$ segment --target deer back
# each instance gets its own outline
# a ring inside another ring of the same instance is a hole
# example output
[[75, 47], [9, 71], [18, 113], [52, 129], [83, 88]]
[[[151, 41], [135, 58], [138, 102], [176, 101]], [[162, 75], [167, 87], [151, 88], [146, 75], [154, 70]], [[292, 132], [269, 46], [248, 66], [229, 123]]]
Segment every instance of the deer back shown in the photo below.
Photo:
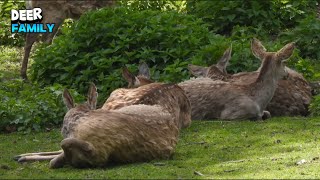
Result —
[[[106, 110], [118, 110], [124, 107], [141, 104], [146, 105], [156, 105], [161, 106], [164, 110], [169, 112], [174, 118], [178, 127], [187, 127], [191, 123], [190, 112], [191, 110], [190, 103], [183, 90], [178, 86], [174, 84], [151, 83], [137, 88], [131, 89], [126, 89], [122, 88], [112, 92], [110, 96], [105, 103], [102, 108]], [[138, 108], [137, 105], [133, 108]], [[140, 113], [139, 110], [135, 112]], [[126, 110], [129, 111], [128, 107]], [[145, 112], [140, 112], [143, 114]]]
[[[270, 111], [273, 116], [290, 116], [301, 115], [305, 116], [309, 114], [308, 107], [312, 99], [311, 88], [309, 84], [302, 75], [295, 71], [287, 67], [285, 68], [288, 73], [287, 79], [282, 79], [278, 81], [278, 85], [273, 97], [271, 101], [267, 106], [266, 110]], [[197, 67], [200, 68], [210, 68], [211, 71], [207, 71], [206, 77], [210, 78], [213, 80], [222, 80], [228, 82], [239, 84], [245, 84], [252, 83], [258, 78], [259, 71], [249, 72], [243, 72], [231, 75], [224, 73], [221, 68], [212, 68], [217, 66], [213, 65], [209, 67]], [[192, 73], [196, 76], [198, 74]]]

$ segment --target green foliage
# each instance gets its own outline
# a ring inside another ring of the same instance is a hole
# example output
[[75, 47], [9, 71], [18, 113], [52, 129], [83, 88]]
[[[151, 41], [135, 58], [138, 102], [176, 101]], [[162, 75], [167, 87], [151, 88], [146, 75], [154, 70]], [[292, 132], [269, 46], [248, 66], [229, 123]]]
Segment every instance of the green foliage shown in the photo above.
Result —
[[14, 78], [18, 78], [18, 74], [16, 73], [19, 69], [20, 67], [21, 55], [22, 55], [18, 48], [9, 47], [5, 46], [0, 46], [0, 82], [3, 81]]
[[175, 10], [180, 12], [185, 10], [186, 2], [185, 0], [121, 0], [117, 3], [121, 6], [128, 8], [132, 10], [137, 10], [139, 11], [144, 10], [158, 10], [162, 11]]
[[308, 58], [320, 61], [320, 45], [319, 47], [320, 41], [320, 20], [318, 19], [314, 16], [310, 16], [306, 18], [302, 20], [301, 20], [297, 26], [291, 30], [283, 33], [281, 34], [281, 38], [286, 40], [287, 41], [295, 41], [297, 45], [301, 52], [301, 56], [304, 58]]
[[[12, 80], [0, 83], [0, 98], [2, 103], [0, 105], [0, 131], [13, 131], [17, 130], [21, 131], [28, 131], [35, 130], [37, 131], [46, 127], [52, 127], [50, 126], [61, 124], [65, 111], [63, 102], [61, 96], [63, 90], [63, 86], [56, 84], [43, 88], [41, 88], [35, 84], [30, 84], [22, 82], [22, 80]], [[73, 91], [74, 96], [78, 99], [82, 98], [77, 92]]]
[[0, 35], [1, 43], [0, 45], [19, 46], [22, 46], [23, 44], [24, 34], [18, 33], [12, 34], [11, 31], [11, 13], [10, 13], [12, 9], [16, 9], [16, 10], [25, 8], [25, 1], [17, 0], [5, 0], [1, 2], [0, 3]]
[[314, 116], [320, 116], [320, 95], [316, 95], [313, 100], [309, 107], [310, 111], [311, 111], [311, 115]]
[[[199, 19], [194, 16], [165, 11], [160, 13], [157, 11], [132, 11], [125, 8], [119, 8], [113, 9], [108, 8], [88, 13], [80, 18], [80, 20], [73, 24], [64, 36], [57, 37], [51, 46], [42, 47], [37, 50], [32, 67], [32, 79], [45, 84], [52, 84], [55, 82], [70, 86], [82, 92], [86, 91], [85, 84], [93, 80], [98, 86], [100, 94], [99, 103], [103, 102], [108, 94], [113, 90], [125, 84], [121, 76], [120, 69], [126, 64], [135, 64], [129, 68], [136, 71], [136, 65], [141, 61], [145, 61], [152, 69], [154, 75], [152, 79], [169, 82], [170, 81], [177, 82], [189, 76], [186, 70], [187, 62], [191, 62], [192, 57], [198, 53], [204, 47], [222, 37], [213, 35], [209, 32], [205, 24]], [[222, 49], [219, 50], [223, 53]]]
[[193, 14], [201, 18], [210, 25], [210, 29], [222, 34], [230, 34], [230, 33], [235, 25], [246, 26], [252, 26], [256, 28], [263, 29], [269, 34], [273, 34], [287, 28], [290, 28], [297, 24], [297, 21], [303, 18], [308, 14], [315, 14], [317, 0], [304, 0], [300, 1], [276, 0], [265, 1], [257, 0], [245, 0], [241, 1], [237, 0], [219, 1], [188, 0], [187, 10], [189, 14]]

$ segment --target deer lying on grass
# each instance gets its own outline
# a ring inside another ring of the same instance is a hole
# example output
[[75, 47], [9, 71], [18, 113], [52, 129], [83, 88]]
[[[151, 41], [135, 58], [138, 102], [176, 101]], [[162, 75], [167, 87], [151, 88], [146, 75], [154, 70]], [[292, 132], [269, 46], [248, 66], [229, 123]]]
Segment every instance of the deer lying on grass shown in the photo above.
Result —
[[[41, 7], [42, 11], [43, 18], [41, 22], [44, 23], [54, 23], [55, 25], [53, 29], [52, 33], [46, 33], [42, 34], [41, 40], [49, 44], [51, 44], [54, 36], [56, 35], [57, 31], [62, 24], [64, 20], [68, 18], [77, 19], [84, 13], [90, 10], [96, 9], [104, 7], [111, 6], [115, 4], [115, 0], [92, 0], [70, 1], [60, 1], [62, 0], [54, 1], [32, 0], [28, 0], [26, 5], [28, 9], [36, 7]], [[28, 61], [30, 54], [31, 49], [34, 43], [39, 40], [39, 33], [27, 33], [25, 39], [24, 53], [24, 57], [22, 63], [21, 71], [20, 71], [22, 79], [27, 79], [27, 71]]]
[[[280, 79], [278, 82], [278, 86], [270, 103], [267, 105], [266, 110], [270, 112], [272, 116], [295, 116], [300, 115], [305, 116], [309, 114], [308, 107], [312, 99], [311, 88], [308, 82], [304, 78], [304, 77], [295, 71], [287, 67], [285, 68], [288, 73], [288, 77], [285, 79]], [[199, 77], [206, 77], [210, 78], [214, 80], [221, 80], [230, 82], [234, 83], [243, 84], [253, 83], [259, 75], [259, 71], [249, 72], [243, 72], [236, 74], [231, 75], [226, 73], [226, 68], [229, 61], [231, 57], [231, 47], [225, 51], [223, 58], [220, 59], [217, 64], [209, 67], [204, 67], [192, 65], [189, 65], [189, 69], [194, 76]], [[260, 46], [265, 49], [262, 45]]]
[[260, 68], [260, 72], [254, 81], [250, 83], [239, 84], [232, 82], [226, 82], [219, 80], [214, 81], [209, 78], [198, 78], [185, 81], [179, 84], [185, 91], [191, 103], [192, 109], [192, 119], [218, 119], [229, 120], [246, 119], [257, 120], [269, 118], [271, 114], [267, 111], [264, 111], [267, 105], [272, 98], [276, 88], [278, 80], [288, 74], [285, 69], [284, 61], [292, 55], [294, 48], [294, 43], [289, 43], [277, 52], [266, 52], [259, 40], [253, 39], [251, 46], [252, 51], [255, 56], [263, 60], [263, 62]]
[[[155, 159], [169, 158], [174, 151], [178, 139], [179, 129], [189, 126], [191, 122], [191, 109], [190, 104], [183, 90], [178, 86], [174, 84], [151, 83], [132, 89], [121, 89], [115, 90], [105, 104], [102, 109], [95, 110], [97, 95], [96, 88], [91, 85], [87, 103], [79, 105], [75, 105], [69, 92], [65, 89], [64, 96], [64, 101], [69, 110], [65, 116], [64, 124], [67, 128], [63, 129], [62, 132], [66, 137], [61, 143], [63, 151], [50, 161], [50, 168], [57, 168], [62, 167], [66, 164], [81, 168], [86, 167], [100, 167], [104, 166], [109, 162], [122, 163], [144, 161]], [[118, 102], [116, 97], [121, 97]]]

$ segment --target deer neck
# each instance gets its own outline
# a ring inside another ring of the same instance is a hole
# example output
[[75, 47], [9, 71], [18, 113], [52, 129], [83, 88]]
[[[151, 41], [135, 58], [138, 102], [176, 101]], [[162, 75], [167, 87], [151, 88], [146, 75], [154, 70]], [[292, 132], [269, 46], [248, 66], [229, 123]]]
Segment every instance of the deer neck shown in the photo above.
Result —
[[251, 87], [251, 94], [253, 98], [256, 102], [261, 108], [261, 110], [264, 110], [269, 102], [270, 102], [274, 94], [277, 87], [278, 78], [276, 73], [273, 69], [271, 62], [270, 60], [269, 62], [264, 64], [259, 73], [258, 77]]

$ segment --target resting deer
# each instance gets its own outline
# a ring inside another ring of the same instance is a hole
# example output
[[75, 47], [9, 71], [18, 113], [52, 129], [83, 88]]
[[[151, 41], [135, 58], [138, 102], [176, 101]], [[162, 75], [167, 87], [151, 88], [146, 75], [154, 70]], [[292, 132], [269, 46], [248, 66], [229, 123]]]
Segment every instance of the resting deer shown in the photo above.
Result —
[[285, 69], [284, 61], [292, 55], [294, 48], [294, 43], [289, 43], [277, 52], [266, 52], [260, 41], [254, 38], [250, 46], [254, 55], [263, 61], [258, 75], [253, 82], [249, 83], [238, 84], [233, 82], [226, 82], [219, 80], [214, 81], [209, 78], [198, 78], [185, 81], [179, 84], [185, 91], [190, 101], [192, 108], [192, 119], [220, 119], [227, 120], [248, 119], [257, 120], [269, 118], [271, 114], [267, 111], [264, 111], [267, 105], [272, 98], [276, 88], [278, 80], [288, 74]]
[[[309, 114], [308, 107], [312, 99], [311, 88], [308, 82], [304, 78], [304, 77], [295, 71], [287, 67], [285, 68], [288, 73], [288, 77], [285, 79], [280, 79], [278, 82], [278, 86], [270, 103], [267, 105], [266, 110], [270, 112], [272, 116], [295, 116], [300, 115], [305, 116]], [[229, 61], [231, 57], [231, 47], [225, 51], [223, 58], [220, 59], [217, 64], [209, 67], [204, 67], [192, 65], [189, 65], [189, 69], [194, 76], [199, 77], [206, 77], [210, 78], [214, 80], [221, 80], [229, 82], [246, 84], [254, 82], [259, 75], [259, 71], [249, 72], [243, 72], [236, 74], [231, 75], [226, 73], [226, 68]], [[264, 50], [265, 48], [261, 45]]]
[[[154, 159], [169, 158], [174, 151], [178, 139], [179, 129], [186, 127], [191, 123], [190, 112], [191, 108], [188, 100], [182, 89], [178, 86], [174, 84], [151, 83], [132, 89], [118, 89], [113, 92], [102, 109], [94, 110], [97, 97], [96, 89], [94, 86], [90, 88], [88, 102], [81, 105], [75, 105], [69, 92], [65, 89], [64, 96], [64, 101], [69, 110], [65, 116], [64, 124], [67, 128], [61, 131], [67, 137], [60, 143], [63, 151], [50, 161], [50, 168], [59, 168], [66, 164], [70, 164], [75, 167], [100, 167], [105, 166], [108, 162], [125, 163], [129, 162], [146, 161]], [[117, 102], [117, 97], [121, 97]]]
[[[52, 33], [48, 33], [42, 34], [41, 40], [49, 44], [51, 44], [53, 38], [56, 34], [59, 28], [62, 24], [64, 20], [68, 18], [77, 19], [84, 13], [90, 10], [96, 9], [104, 7], [111, 6], [115, 4], [115, 0], [92, 0], [70, 1], [64, 1], [60, 0], [54, 1], [32, 0], [27, 0], [27, 8], [30, 9], [36, 7], [41, 7], [42, 11], [43, 18], [41, 22], [44, 23], [54, 23], [55, 25], [53, 29]], [[22, 62], [21, 73], [20, 71], [22, 79], [27, 79], [27, 71], [28, 61], [30, 54], [31, 49], [34, 43], [39, 40], [39, 33], [27, 33], [25, 39], [24, 53], [24, 57]]]

